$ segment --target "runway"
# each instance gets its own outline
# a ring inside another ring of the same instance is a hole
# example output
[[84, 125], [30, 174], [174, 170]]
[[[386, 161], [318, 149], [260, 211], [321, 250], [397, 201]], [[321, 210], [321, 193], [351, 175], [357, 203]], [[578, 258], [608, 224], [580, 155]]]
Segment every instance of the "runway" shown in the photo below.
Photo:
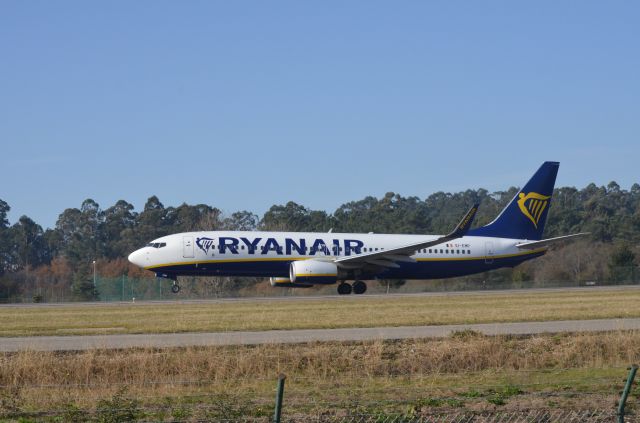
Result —
[[253, 332], [229, 332], [150, 334], [97, 335], [77, 336], [51, 336], [0, 338], [0, 352], [15, 352], [24, 350], [39, 351], [76, 351], [96, 349], [159, 348], [198, 346], [279, 344], [337, 341], [356, 341], [389, 340], [424, 338], [441, 338], [449, 336], [455, 331], [470, 330], [477, 331], [487, 335], [531, 335], [547, 333], [578, 332], [596, 332], [622, 330], [640, 330], [640, 318], [618, 319], [500, 323], [424, 326], [331, 329], [297, 330], [280, 330]]

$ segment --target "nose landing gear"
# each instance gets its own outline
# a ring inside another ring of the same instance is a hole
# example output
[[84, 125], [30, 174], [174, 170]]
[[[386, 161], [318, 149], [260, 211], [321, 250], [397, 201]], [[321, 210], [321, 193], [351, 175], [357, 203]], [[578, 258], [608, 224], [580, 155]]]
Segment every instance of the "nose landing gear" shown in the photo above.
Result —
[[172, 283], [171, 291], [175, 294], [176, 294], [180, 291], [181, 287], [178, 285], [177, 281], [177, 277], [175, 274], [171, 273], [164, 273], [156, 272], [156, 277], [161, 278], [169, 279], [172, 280], [173, 284]]
[[354, 281], [353, 285], [345, 282], [342, 282], [338, 285], [337, 290], [339, 295], [348, 295], [352, 293], [357, 294], [362, 294], [366, 292], [367, 286], [365, 282], [361, 281]]

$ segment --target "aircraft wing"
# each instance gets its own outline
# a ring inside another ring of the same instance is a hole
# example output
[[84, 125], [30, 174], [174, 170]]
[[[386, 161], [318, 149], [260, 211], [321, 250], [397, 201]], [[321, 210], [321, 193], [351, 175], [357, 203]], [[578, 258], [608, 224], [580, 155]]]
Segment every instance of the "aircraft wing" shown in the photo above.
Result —
[[366, 265], [373, 265], [385, 267], [399, 267], [396, 262], [414, 262], [415, 260], [411, 258], [418, 250], [431, 247], [451, 240], [463, 237], [468, 231], [475, 217], [479, 204], [474, 204], [453, 231], [447, 235], [432, 240], [410, 244], [385, 250], [337, 258], [335, 261], [339, 266], [347, 268], [357, 268]]
[[535, 249], [548, 246], [552, 244], [573, 238], [588, 235], [591, 233], [578, 233], [564, 236], [557, 237], [536, 241], [530, 241], [521, 243], [516, 245], [517, 248], [522, 249]]

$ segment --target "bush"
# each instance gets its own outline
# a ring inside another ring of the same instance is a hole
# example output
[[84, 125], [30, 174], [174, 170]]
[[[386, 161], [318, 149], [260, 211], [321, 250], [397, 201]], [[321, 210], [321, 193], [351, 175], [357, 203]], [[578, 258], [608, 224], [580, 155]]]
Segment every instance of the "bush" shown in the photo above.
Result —
[[109, 423], [130, 422], [138, 420], [141, 417], [142, 413], [138, 406], [138, 402], [137, 400], [125, 397], [126, 388], [122, 388], [109, 400], [99, 400], [96, 411], [96, 421], [103, 423]]

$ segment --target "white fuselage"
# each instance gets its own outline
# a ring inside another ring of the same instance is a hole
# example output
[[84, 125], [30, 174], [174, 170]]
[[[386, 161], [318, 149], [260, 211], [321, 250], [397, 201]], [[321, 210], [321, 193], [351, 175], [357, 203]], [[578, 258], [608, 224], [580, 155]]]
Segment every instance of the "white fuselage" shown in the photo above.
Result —
[[[329, 260], [352, 255], [388, 250], [404, 245], [437, 239], [437, 235], [361, 234], [349, 233], [256, 232], [221, 231], [181, 233], [158, 238], [130, 255], [129, 260], [136, 265], [160, 274], [185, 275], [211, 275], [281, 277], [288, 275], [288, 266], [293, 261], [310, 259]], [[363, 270], [361, 276], [369, 278], [382, 277], [412, 279], [439, 278], [479, 272], [499, 267], [516, 265], [520, 262], [540, 255], [545, 250], [522, 251], [515, 246], [527, 240], [487, 237], [465, 236], [430, 248], [418, 250], [411, 258], [415, 262], [392, 269]]]

